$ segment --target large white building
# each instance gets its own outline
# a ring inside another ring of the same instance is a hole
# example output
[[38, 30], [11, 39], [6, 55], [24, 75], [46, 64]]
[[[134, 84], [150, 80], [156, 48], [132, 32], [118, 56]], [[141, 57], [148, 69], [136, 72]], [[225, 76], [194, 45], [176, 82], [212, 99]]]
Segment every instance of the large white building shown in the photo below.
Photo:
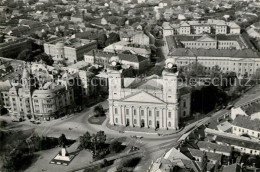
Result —
[[85, 39], [71, 38], [62, 38], [54, 40], [53, 40], [44, 44], [44, 49], [45, 53], [53, 57], [53, 59], [58, 61], [67, 60], [70, 62], [75, 62], [80, 61], [84, 59], [84, 54], [92, 50], [97, 48], [97, 42], [95, 41]]
[[229, 50], [225, 49], [219, 50], [221, 49], [193, 49], [177, 48], [179, 49], [174, 49], [168, 54], [168, 58], [173, 58], [175, 59], [178, 66], [186, 66], [190, 64], [195, 63], [197, 58], [197, 62], [205, 66], [205, 69], [208, 70], [212, 69], [214, 66], [218, 65], [220, 68], [222, 72], [236, 72], [237, 76], [252, 76], [260, 66], [260, 58], [259, 53], [253, 50], [249, 49], [238, 50], [232, 49]]
[[226, 22], [222, 20], [221, 20], [207, 19], [209, 20], [201, 21], [182, 21], [181, 23], [177, 24], [173, 24], [166, 22], [163, 25], [163, 35], [165, 36], [177, 34], [184, 35], [195, 35], [207, 33], [216, 34], [240, 34], [241, 31], [240, 26], [233, 22]]
[[110, 61], [113, 69], [108, 72], [109, 80], [109, 122], [111, 125], [115, 125], [135, 127], [156, 128], [165, 129], [170, 129], [179, 130], [179, 116], [187, 116], [190, 112], [190, 93], [184, 94], [181, 98], [178, 94], [177, 75], [178, 77], [177, 67], [173, 59], [166, 60], [166, 67], [162, 74], [162, 78], [146, 78], [146, 80], [130, 78], [126, 79], [121, 78], [120, 68], [119, 59], [118, 57], [111, 57]]

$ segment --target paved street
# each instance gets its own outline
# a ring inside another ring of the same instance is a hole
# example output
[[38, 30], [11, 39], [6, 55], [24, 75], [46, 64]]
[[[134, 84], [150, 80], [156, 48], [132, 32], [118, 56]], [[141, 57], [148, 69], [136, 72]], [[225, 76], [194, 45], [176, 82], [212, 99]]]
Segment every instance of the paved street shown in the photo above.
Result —
[[[143, 133], [137, 134], [144, 137], [141, 139], [137, 139], [129, 137], [136, 134], [132, 133], [120, 133], [116, 131], [110, 129], [106, 127], [107, 120], [101, 125], [96, 125], [88, 123], [88, 118], [93, 115], [93, 107], [85, 109], [81, 112], [68, 117], [63, 117], [62, 119], [52, 120], [54, 121], [43, 122], [39, 125], [33, 124], [27, 121], [21, 123], [17, 123], [17, 128], [22, 129], [35, 128], [35, 132], [40, 135], [52, 137], [59, 137], [62, 133], [65, 134], [68, 139], [76, 139], [82, 135], [86, 132], [95, 133], [100, 130], [104, 131], [109, 139], [121, 137], [126, 137], [135, 144], [144, 152], [143, 155], [144, 157], [134, 171], [146, 171], [151, 164], [152, 160], [155, 160], [160, 157], [168, 150], [172, 147], [178, 146], [177, 140], [185, 133], [194, 127], [198, 122], [193, 123], [186, 127], [179, 133], [168, 136], [162, 136], [160, 137], [156, 135]], [[210, 121], [214, 120], [218, 117], [224, 115], [222, 114], [227, 112], [224, 110], [219, 111], [213, 114], [214, 117]], [[104, 101], [100, 103], [106, 110], [108, 107], [108, 101]], [[210, 118], [204, 118], [203, 123], [207, 123]], [[86, 165], [85, 163], [80, 165]]]

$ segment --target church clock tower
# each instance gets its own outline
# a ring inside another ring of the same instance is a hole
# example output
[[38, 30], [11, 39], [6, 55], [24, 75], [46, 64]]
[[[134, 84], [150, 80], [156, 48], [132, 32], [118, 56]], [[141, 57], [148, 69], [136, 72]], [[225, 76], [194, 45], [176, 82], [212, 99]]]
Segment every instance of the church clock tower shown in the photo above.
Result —
[[[178, 92], [177, 94], [178, 86], [178, 75], [177, 66], [174, 59], [172, 58], [168, 58], [165, 63], [165, 68], [162, 74], [163, 80], [163, 99], [167, 104], [167, 116], [168, 128], [172, 128], [177, 130], [179, 128], [178, 125], [179, 125], [178, 120], [179, 120], [178, 115]], [[169, 125], [170, 123], [170, 127]]]
[[122, 96], [121, 93], [123, 82], [122, 83], [121, 72], [121, 67], [120, 60], [118, 56], [114, 56], [110, 58], [110, 68], [108, 72], [109, 94], [109, 123], [112, 125], [116, 124], [115, 123], [114, 119], [114, 115], [118, 115], [121, 111], [120, 106], [119, 108], [116, 104], [117, 100], [120, 100]]

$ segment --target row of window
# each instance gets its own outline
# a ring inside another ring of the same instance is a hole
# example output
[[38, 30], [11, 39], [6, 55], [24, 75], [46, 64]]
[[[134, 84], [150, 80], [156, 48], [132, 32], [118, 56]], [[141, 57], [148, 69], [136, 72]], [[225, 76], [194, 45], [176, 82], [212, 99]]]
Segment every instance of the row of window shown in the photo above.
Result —
[[[128, 109], [126, 109], [125, 113], [127, 114], [125, 115], [130, 115], [130, 110]], [[151, 117], [152, 116], [152, 112], [150, 109], [148, 112], [148, 116]], [[114, 108], [114, 113], [117, 114], [118, 114], [118, 109], [116, 108]], [[141, 110], [140, 113], [141, 116], [144, 116], [144, 110]], [[172, 116], [171, 112], [168, 112], [168, 118], [171, 118]], [[137, 113], [136, 109], [134, 109], [133, 113], [134, 117]], [[159, 117], [160, 113], [159, 111], [156, 111], [156, 116]], [[186, 106], [186, 102], [184, 102], [185, 104], [184, 105]]]
[[[134, 119], [133, 122], [134, 125], [138, 124], [137, 123], [137, 119]], [[152, 124], [152, 120], [149, 120], [148, 123], [149, 126], [153, 125]], [[118, 124], [118, 118], [115, 118], [115, 123]], [[171, 122], [168, 122], [168, 127], [171, 127]], [[144, 121], [144, 120], [143, 119], [143, 121]], [[158, 121], [157, 120], [157, 122], [158, 122]]]

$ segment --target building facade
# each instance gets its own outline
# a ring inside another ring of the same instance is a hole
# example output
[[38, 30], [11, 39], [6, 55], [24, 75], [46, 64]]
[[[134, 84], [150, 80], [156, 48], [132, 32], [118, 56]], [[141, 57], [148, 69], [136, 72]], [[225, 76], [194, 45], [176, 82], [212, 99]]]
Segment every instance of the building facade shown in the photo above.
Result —
[[74, 105], [74, 91], [72, 87], [69, 87], [66, 80], [64, 82], [62, 79], [55, 81], [48, 81], [40, 82], [38, 77], [31, 74], [28, 68], [24, 68], [23, 72], [21, 76], [18, 75], [16, 79], [9, 84], [10, 81], [5, 81], [4, 84], [2, 82], [0, 88], [2, 104], [8, 109], [13, 118], [31, 118], [38, 119], [49, 120], [58, 116], [66, 113], [66, 108], [70, 106]]
[[109, 61], [111, 57], [116, 56], [120, 59], [121, 64], [126, 66], [127, 67], [131, 67], [135, 70], [141, 72], [142, 72], [148, 68], [150, 64], [150, 59], [139, 55], [133, 54], [125, 54], [121, 53], [117, 54], [113, 53], [100, 51], [96, 50], [94, 50], [85, 54], [84, 57], [85, 62], [92, 64], [96, 64], [101, 65], [106, 67], [109, 66]]
[[179, 130], [179, 110], [177, 78], [178, 74], [174, 61], [175, 60], [169, 59], [166, 62], [166, 67], [162, 74], [162, 78], [158, 79], [151, 79], [144, 82], [133, 81], [132, 83], [127, 85], [126, 80], [121, 79], [121, 72], [116, 68], [120, 65], [119, 63], [119, 59], [114, 57], [115, 58], [111, 58], [111, 62], [113, 69], [108, 72], [109, 79], [109, 121], [110, 125], [115, 125], [137, 127], [153, 128], [166, 129], [170, 129]]
[[235, 50], [233, 49], [229, 50], [207, 49], [209, 50], [201, 49], [194, 49], [190, 50], [183, 48], [179, 48], [169, 53], [169, 58], [173, 58], [175, 59], [178, 66], [183, 67], [196, 62], [197, 58], [197, 62], [204, 66], [206, 70], [210, 70], [211, 69], [217, 65], [219, 66], [222, 72], [236, 72], [237, 76], [252, 76], [260, 66], [260, 58], [259, 53], [252, 50], [251, 49]]
[[173, 24], [167, 23], [169, 24], [163, 24], [163, 35], [165, 36], [169, 35], [170, 32], [174, 33], [175, 32], [180, 35], [197, 35], [206, 33], [213, 34], [240, 34], [241, 31], [240, 26], [233, 22], [226, 22], [222, 20], [208, 19], [209, 20], [201, 21], [182, 21], [181, 23], [177, 24]]
[[80, 61], [84, 59], [84, 54], [92, 50], [97, 48], [97, 43], [95, 40], [91, 40], [74, 38], [68, 38], [70, 39], [65, 38], [61, 38], [61, 39], [54, 40], [44, 44], [44, 49], [45, 53], [52, 56], [54, 60], [60, 61], [64, 60], [68, 60], [70, 62], [75, 62]]
[[17, 58], [17, 57], [22, 51], [27, 49], [30, 50], [32, 49], [31, 45], [31, 41], [25, 38], [20, 38], [18, 39], [11, 40], [7, 42], [5, 42], [0, 44], [0, 55], [1, 57], [12, 58]]

